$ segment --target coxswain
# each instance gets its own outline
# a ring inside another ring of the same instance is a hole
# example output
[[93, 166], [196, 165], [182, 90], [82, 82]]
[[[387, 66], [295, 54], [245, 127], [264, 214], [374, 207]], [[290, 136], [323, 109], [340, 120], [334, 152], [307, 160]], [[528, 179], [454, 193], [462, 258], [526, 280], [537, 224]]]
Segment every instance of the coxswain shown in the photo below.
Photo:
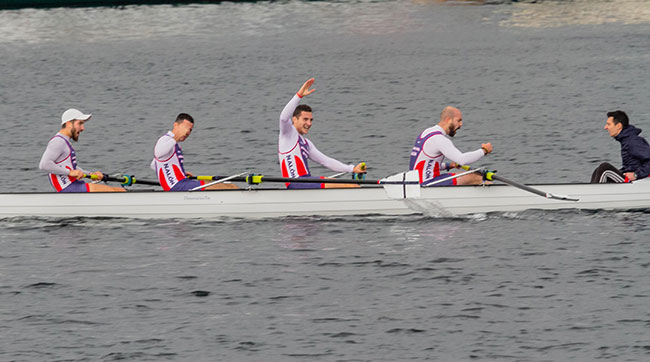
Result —
[[646, 140], [640, 136], [641, 129], [629, 124], [629, 119], [625, 112], [619, 110], [607, 113], [607, 119], [604, 128], [609, 134], [613, 138], [621, 144], [622, 167], [618, 169], [609, 163], [605, 162], [598, 166], [592, 175], [591, 183], [618, 183], [629, 182], [645, 178], [650, 176], [650, 146]]
[[[299, 105], [302, 98], [313, 93], [316, 89], [310, 89], [314, 82], [314, 78], [307, 80], [284, 108], [280, 115], [279, 124], [279, 130], [278, 155], [283, 177], [298, 178], [314, 178], [309, 170], [308, 160], [312, 160], [335, 172], [348, 172], [362, 174], [366, 172], [365, 163], [362, 162], [356, 165], [346, 164], [327, 156], [317, 149], [313, 142], [305, 137], [309, 132], [313, 122], [313, 116], [311, 107], [307, 105]], [[293, 189], [298, 188], [329, 188], [358, 187], [357, 184], [300, 183], [287, 183], [287, 188]]]
[[[206, 183], [203, 181], [188, 179], [192, 176], [192, 173], [185, 171], [183, 153], [179, 143], [185, 141], [190, 135], [194, 126], [194, 121], [193, 117], [186, 113], [180, 113], [173, 124], [173, 129], [159, 138], [154, 148], [154, 157], [150, 165], [156, 173], [159, 182], [164, 191], [189, 191]], [[237, 189], [236, 185], [228, 183], [220, 183], [204, 188], [207, 189]]]
[[92, 114], [84, 114], [80, 111], [76, 109], [68, 109], [61, 115], [61, 129], [55, 136], [50, 139], [40, 161], [39, 168], [48, 172], [49, 180], [54, 189], [58, 192], [125, 192], [123, 188], [93, 183], [87, 183], [81, 180], [87, 174], [93, 175], [97, 179], [103, 179], [103, 174], [98, 171], [90, 173], [80, 168], [77, 164], [76, 153], [70, 141], [78, 141], [80, 133], [84, 131], [86, 122], [91, 118]]
[[[416, 140], [410, 155], [410, 170], [418, 170], [421, 184], [425, 186], [439, 180], [446, 179], [446, 181], [435, 183], [434, 186], [471, 185], [483, 183], [483, 176], [479, 173], [471, 173], [454, 178], [455, 174], [442, 172], [442, 169], [446, 171], [476, 162], [486, 155], [492, 152], [493, 148], [490, 142], [483, 143], [479, 149], [463, 153], [455, 147], [451, 139], [462, 126], [463, 122], [461, 111], [454, 107], [448, 106], [442, 110], [438, 124], [422, 131]], [[446, 158], [447, 162], [443, 162]]]

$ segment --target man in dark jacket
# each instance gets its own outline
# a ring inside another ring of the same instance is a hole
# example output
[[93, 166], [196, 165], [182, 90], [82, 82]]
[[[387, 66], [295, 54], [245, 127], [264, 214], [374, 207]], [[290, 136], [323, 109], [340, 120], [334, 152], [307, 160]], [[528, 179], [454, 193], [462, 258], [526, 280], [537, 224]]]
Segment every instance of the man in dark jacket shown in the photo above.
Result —
[[630, 182], [650, 176], [650, 146], [646, 140], [640, 136], [641, 130], [629, 124], [629, 120], [625, 112], [619, 110], [607, 113], [607, 120], [604, 129], [608, 131], [610, 136], [621, 143], [621, 153], [623, 165], [621, 169], [617, 169], [609, 163], [603, 163], [596, 169], [592, 175], [591, 183], [599, 183]]

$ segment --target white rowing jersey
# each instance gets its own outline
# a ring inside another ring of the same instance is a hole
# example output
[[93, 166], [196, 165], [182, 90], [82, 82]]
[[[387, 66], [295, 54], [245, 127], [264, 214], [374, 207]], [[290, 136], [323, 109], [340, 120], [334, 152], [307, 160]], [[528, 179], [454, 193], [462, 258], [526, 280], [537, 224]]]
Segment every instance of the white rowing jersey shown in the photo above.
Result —
[[59, 132], [53, 137], [49, 141], [40, 161], [39, 168], [48, 172], [48, 178], [55, 191], [60, 192], [78, 179], [68, 176], [70, 170], [79, 169], [85, 173], [87, 172], [77, 167], [76, 153], [70, 142], [70, 138], [64, 135]]
[[171, 131], [159, 138], [154, 149], [154, 158], [151, 163], [151, 167], [156, 173], [159, 182], [164, 191], [168, 191], [180, 181], [186, 178], [186, 175], [183, 164], [184, 160], [181, 147], [176, 141], [173, 133]]
[[433, 181], [434, 178], [440, 175], [440, 169], [444, 169], [449, 166], [442, 161], [446, 158], [460, 165], [466, 165], [477, 161], [483, 157], [484, 153], [482, 149], [469, 152], [463, 153], [457, 149], [442, 127], [438, 125], [426, 129], [418, 136], [412, 149], [410, 157], [410, 170], [418, 170], [421, 184], [425, 185]]
[[282, 176], [294, 178], [311, 176], [308, 163], [308, 158], [336, 172], [352, 172], [355, 166], [351, 164], [345, 165], [339, 161], [329, 157], [320, 152], [310, 140], [300, 134], [293, 125], [292, 120], [293, 113], [300, 102], [300, 97], [296, 94], [284, 108], [280, 116], [279, 125], [280, 129], [278, 147], [278, 155], [281, 168]]

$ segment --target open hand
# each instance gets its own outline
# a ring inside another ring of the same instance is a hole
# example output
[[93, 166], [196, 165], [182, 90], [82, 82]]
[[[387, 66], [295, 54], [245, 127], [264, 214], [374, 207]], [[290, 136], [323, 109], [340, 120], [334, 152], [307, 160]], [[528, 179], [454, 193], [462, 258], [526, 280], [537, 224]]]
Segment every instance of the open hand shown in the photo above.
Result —
[[314, 78], [311, 78], [306, 81], [298, 91], [297, 94], [301, 98], [310, 94], [314, 92], [316, 90], [314, 89], [310, 89], [310, 88], [313, 84], [315, 80]]

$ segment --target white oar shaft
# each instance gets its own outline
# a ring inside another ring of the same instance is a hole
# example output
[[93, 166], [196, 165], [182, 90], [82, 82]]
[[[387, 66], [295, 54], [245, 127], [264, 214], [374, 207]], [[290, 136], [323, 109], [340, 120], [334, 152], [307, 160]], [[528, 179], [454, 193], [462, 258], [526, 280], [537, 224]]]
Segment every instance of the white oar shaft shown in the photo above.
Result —
[[421, 187], [428, 187], [448, 181], [462, 176], [476, 172], [479, 172], [484, 169], [482, 168], [479, 169], [466, 171], [459, 174], [456, 174], [452, 176], [447, 177], [443, 179], [438, 180]]
[[349, 172], [342, 172], [329, 176], [327, 177], [329, 178], [336, 178], [341, 176]]
[[242, 172], [242, 173], [226, 177], [209, 183], [204, 185], [198, 186], [189, 190], [190, 192], [200, 190], [207, 187], [217, 184], [225, 182], [231, 180], [231, 179], [243, 176], [249, 174], [249, 172]]

